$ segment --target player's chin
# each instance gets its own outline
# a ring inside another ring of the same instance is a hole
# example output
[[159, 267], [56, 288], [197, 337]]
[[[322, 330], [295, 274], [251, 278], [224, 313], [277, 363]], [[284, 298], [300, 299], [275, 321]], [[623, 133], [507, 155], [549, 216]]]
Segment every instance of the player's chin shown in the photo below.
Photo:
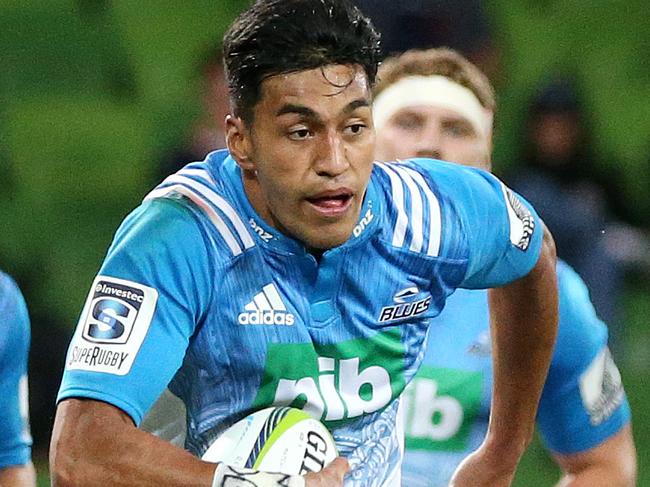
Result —
[[308, 248], [319, 250], [328, 250], [339, 246], [343, 244], [351, 237], [354, 226], [354, 222], [340, 221], [338, 222], [321, 222], [321, 224], [315, 225], [312, 223], [304, 232], [302, 240]]

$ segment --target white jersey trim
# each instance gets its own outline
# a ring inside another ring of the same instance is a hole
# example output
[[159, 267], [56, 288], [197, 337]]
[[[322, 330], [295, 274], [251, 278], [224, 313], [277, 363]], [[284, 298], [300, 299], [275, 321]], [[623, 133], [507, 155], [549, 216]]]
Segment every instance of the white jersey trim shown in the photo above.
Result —
[[438, 256], [440, 251], [441, 239], [441, 211], [439, 201], [425, 181], [421, 174], [411, 168], [403, 167], [403, 170], [410, 174], [420, 187], [426, 196], [429, 207], [429, 239], [427, 251], [427, 255], [432, 256]]
[[224, 239], [234, 256], [241, 254], [243, 250], [226, 224], [218, 214], [204, 199], [189, 188], [181, 184], [173, 185], [153, 190], [145, 197], [145, 201], [166, 196], [174, 192], [179, 193], [187, 197], [200, 208], [204, 211], [215, 226]]
[[206, 213], [224, 239], [234, 255], [239, 255], [243, 250], [232, 231], [214, 208], [218, 208], [228, 219], [235, 229], [245, 249], [251, 248], [255, 245], [254, 241], [243, 222], [229, 203], [204, 183], [186, 176], [194, 176], [202, 179], [207, 183], [214, 183], [208, 172], [202, 169], [186, 168], [177, 173], [168, 177], [161, 183], [170, 185], [155, 189], [146, 196], [144, 200], [165, 196], [174, 191], [180, 193], [189, 198]]
[[[428, 227], [428, 244], [426, 248], [426, 254], [430, 256], [439, 256], [441, 241], [441, 211], [439, 201], [427, 184], [421, 174], [411, 168], [401, 165], [395, 164], [375, 163], [389, 176], [393, 198], [397, 211], [397, 217], [393, 235], [392, 244], [397, 247], [403, 247], [406, 236], [407, 228], [409, 228], [411, 235], [409, 250], [417, 252], [423, 252], [424, 240], [424, 212], [425, 204], [421, 194], [424, 193], [429, 216]], [[411, 197], [411, 205], [410, 218], [405, 208], [405, 196], [404, 187], [406, 187]]]
[[403, 188], [399, 176], [391, 169], [382, 163], [376, 163], [380, 168], [384, 170], [389, 177], [393, 196], [393, 200], [396, 206], [397, 212], [397, 217], [393, 234], [392, 245], [400, 248], [404, 243], [408, 221], [408, 217], [405, 211], [405, 205]]
[[411, 193], [412, 201], [411, 221], [412, 237], [409, 249], [416, 252], [420, 252], [423, 244], [423, 204], [421, 195], [412, 178], [404, 169], [396, 165], [393, 168], [402, 179]]

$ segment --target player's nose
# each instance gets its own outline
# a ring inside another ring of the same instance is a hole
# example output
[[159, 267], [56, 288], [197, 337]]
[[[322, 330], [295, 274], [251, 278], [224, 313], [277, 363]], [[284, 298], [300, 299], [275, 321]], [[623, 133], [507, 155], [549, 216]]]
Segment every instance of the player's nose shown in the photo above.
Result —
[[315, 165], [315, 170], [319, 175], [331, 177], [335, 177], [345, 172], [349, 167], [349, 163], [344, 142], [338, 134], [333, 133], [327, 135], [323, 143], [319, 145]]
[[443, 158], [442, 149], [442, 141], [440, 131], [437, 127], [429, 127], [419, 135], [420, 137], [416, 144], [415, 156], [420, 157], [439, 159]]

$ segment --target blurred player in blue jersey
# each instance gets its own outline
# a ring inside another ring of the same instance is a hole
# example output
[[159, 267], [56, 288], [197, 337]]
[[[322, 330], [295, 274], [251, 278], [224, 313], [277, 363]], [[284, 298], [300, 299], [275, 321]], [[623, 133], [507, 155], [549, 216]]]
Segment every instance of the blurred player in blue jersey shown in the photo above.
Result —
[[[451, 164], [410, 162], [399, 165], [373, 164], [374, 142], [371, 90], [378, 64], [378, 36], [366, 18], [346, 0], [260, 0], [238, 17], [223, 39], [233, 113], [226, 119], [228, 151], [215, 152], [164, 180], [121, 225], [91, 288], [66, 359], [50, 453], [54, 486], [122, 485], [127, 486], [304, 486], [389, 487], [399, 485], [403, 434], [397, 414], [402, 391], [418, 368], [427, 327], [454, 289], [500, 287], [492, 293], [496, 328], [494, 423], [486, 442], [457, 472], [457, 486], [507, 486], [532, 435], [536, 411], [558, 327], [554, 244], [530, 206], [489, 174]], [[301, 407], [330, 427], [342, 457], [318, 474], [284, 476], [204, 462], [197, 459], [225, 429], [251, 412], [274, 404]], [[187, 423], [185, 451], [136, 427], [166, 387], [185, 405]]]
[[7, 275], [0, 271], [0, 442], [0, 487], [31, 487], [35, 485], [35, 474], [31, 459], [31, 447], [32, 441], [29, 430], [28, 411], [27, 371], [30, 340], [30, 326], [26, 304], [15, 282]]
[[[538, 413], [537, 424], [545, 444], [564, 473], [559, 486], [635, 486], [636, 458], [630, 423], [630, 411], [618, 371], [607, 348], [607, 328], [596, 316], [584, 283], [570, 267], [560, 261], [557, 268], [560, 302], [559, 334]], [[410, 487], [446, 487], [455, 468], [467, 454], [479, 447], [488, 430], [492, 376], [492, 352], [486, 291], [459, 290], [447, 300], [446, 308], [432, 320], [424, 363], [404, 394], [406, 453], [403, 468], [403, 485]], [[488, 79], [461, 55], [448, 49], [432, 49], [421, 51], [414, 50], [385, 61], [380, 69], [375, 108], [379, 160], [405, 159], [411, 157], [431, 157], [490, 170], [492, 119], [496, 107], [494, 94]]]

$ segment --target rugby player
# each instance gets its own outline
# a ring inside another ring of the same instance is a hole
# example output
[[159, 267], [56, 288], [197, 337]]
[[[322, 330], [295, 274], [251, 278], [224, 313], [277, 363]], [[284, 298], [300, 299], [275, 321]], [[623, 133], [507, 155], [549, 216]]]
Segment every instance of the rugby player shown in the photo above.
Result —
[[28, 416], [28, 401], [27, 372], [30, 341], [30, 327], [27, 309], [24, 299], [17, 285], [7, 274], [0, 272], [0, 412], [0, 485], [4, 487], [32, 487], [36, 485], [35, 471], [31, 459], [31, 451], [32, 439], [30, 434]]
[[[607, 347], [608, 329], [597, 317], [583, 281], [568, 265], [559, 260], [557, 268], [560, 306], [558, 338], [538, 411], [537, 425], [546, 446], [563, 473], [558, 486], [627, 487], [635, 485], [636, 456], [630, 423], [630, 411], [619, 373]], [[492, 360], [487, 292], [483, 290], [459, 290], [448, 298], [445, 309], [432, 320], [424, 363], [404, 394], [406, 451], [403, 467], [403, 485], [410, 487], [438, 487], [448, 485], [453, 472], [462, 459], [479, 446], [487, 433], [491, 398]], [[488, 79], [480, 70], [454, 50], [441, 49], [414, 50], [386, 60], [379, 71], [374, 110], [379, 160], [389, 161], [419, 157], [440, 159], [491, 171], [492, 122], [496, 109], [495, 95]]]
[[[225, 36], [223, 45], [233, 112], [226, 120], [228, 151], [218, 151], [168, 177], [124, 220], [92, 285], [66, 359], [50, 452], [54, 486], [319, 486], [375, 487], [399, 485], [403, 434], [398, 423], [399, 396], [417, 369], [428, 324], [455, 288], [494, 288], [494, 312], [501, 325], [495, 332], [495, 386], [492, 427], [484, 444], [457, 472], [457, 486], [508, 486], [534, 429], [534, 417], [558, 328], [554, 243], [532, 208], [492, 176], [451, 165], [408, 163], [395, 167], [375, 163], [371, 89], [378, 65], [379, 37], [367, 18], [346, 0], [260, 0], [238, 17]], [[274, 404], [301, 407], [330, 427], [342, 457], [318, 474], [284, 476], [204, 462], [197, 459], [223, 430], [251, 412]], [[136, 427], [166, 387], [185, 404], [187, 421], [186, 452]]]

